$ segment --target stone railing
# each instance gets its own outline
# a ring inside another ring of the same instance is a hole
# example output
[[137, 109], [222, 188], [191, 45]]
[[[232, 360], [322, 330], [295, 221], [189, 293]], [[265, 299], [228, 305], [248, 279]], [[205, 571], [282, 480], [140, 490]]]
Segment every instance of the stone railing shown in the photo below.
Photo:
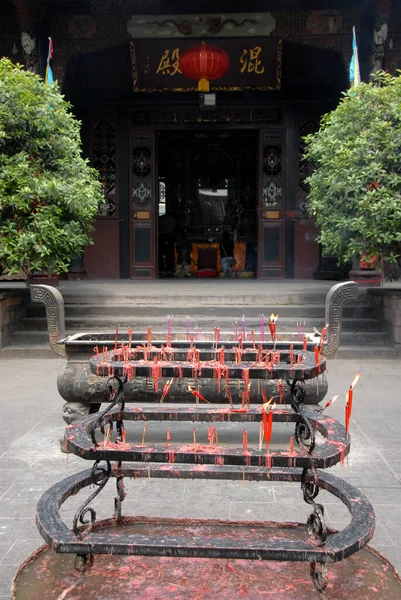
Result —
[[401, 287], [391, 284], [387, 287], [368, 289], [368, 295], [374, 305], [375, 304], [381, 312], [383, 319], [387, 323], [390, 333], [390, 337], [395, 346], [396, 356], [401, 357]]
[[335, 284], [329, 291], [326, 297], [325, 306], [325, 321], [329, 326], [327, 338], [327, 343], [324, 348], [324, 352], [325, 356], [333, 356], [339, 347], [342, 325], [343, 303], [348, 300], [357, 298], [358, 292], [358, 283], [351, 281]]
[[18, 328], [19, 321], [26, 316], [26, 308], [28, 293], [28, 291], [25, 287], [20, 289], [8, 290], [0, 290], [0, 351], [10, 342], [11, 336], [13, 331]]
[[49, 336], [49, 342], [50, 346], [55, 353], [61, 356], [66, 356], [66, 346], [56, 343], [65, 337], [65, 324], [64, 301], [62, 294], [58, 290], [51, 286], [39, 284], [34, 284], [30, 286], [31, 298], [32, 302], [38, 302], [44, 304], [46, 309], [47, 325]]

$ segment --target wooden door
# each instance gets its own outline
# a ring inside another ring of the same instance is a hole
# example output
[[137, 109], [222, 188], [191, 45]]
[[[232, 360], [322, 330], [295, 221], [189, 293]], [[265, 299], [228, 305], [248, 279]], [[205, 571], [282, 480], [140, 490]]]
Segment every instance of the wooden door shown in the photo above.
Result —
[[259, 157], [259, 191], [258, 214], [259, 218], [258, 247], [258, 278], [284, 278], [285, 255], [284, 250], [285, 246], [284, 233], [285, 211], [284, 170], [285, 161], [284, 130], [280, 129], [261, 130], [260, 134]]
[[154, 279], [157, 275], [155, 237], [155, 228], [157, 201], [156, 172], [155, 134], [153, 130], [134, 130], [132, 134], [131, 149], [131, 272], [131, 278]]

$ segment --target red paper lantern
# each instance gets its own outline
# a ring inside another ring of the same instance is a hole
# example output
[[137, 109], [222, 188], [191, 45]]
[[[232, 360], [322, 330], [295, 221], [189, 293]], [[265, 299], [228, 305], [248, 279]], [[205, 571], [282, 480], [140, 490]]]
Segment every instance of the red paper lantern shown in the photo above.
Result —
[[223, 49], [203, 42], [199, 45], [188, 48], [180, 57], [179, 62], [180, 69], [183, 74], [189, 78], [198, 80], [198, 91], [203, 92], [209, 92], [209, 80], [216, 80], [222, 77], [228, 69], [229, 63], [229, 57]]

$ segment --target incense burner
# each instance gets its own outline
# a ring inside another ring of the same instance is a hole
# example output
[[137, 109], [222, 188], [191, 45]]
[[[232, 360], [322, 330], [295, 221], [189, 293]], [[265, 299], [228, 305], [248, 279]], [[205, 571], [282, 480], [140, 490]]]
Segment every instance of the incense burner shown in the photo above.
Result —
[[[57, 384], [59, 393], [66, 401], [63, 408], [63, 417], [68, 424], [99, 410], [101, 403], [108, 401], [108, 391], [104, 384], [104, 377], [91, 370], [89, 362], [94, 352], [94, 348], [112, 350], [115, 345], [114, 333], [109, 332], [75, 334], [58, 342], [66, 347], [67, 362], [58, 376]], [[198, 385], [202, 394], [214, 403], [226, 402], [224, 393], [220, 391], [217, 378], [200, 374], [195, 380], [191, 373], [180, 379], [176, 379], [165, 401], [170, 402], [189, 403], [193, 402], [193, 395], [188, 389]], [[160, 402], [160, 393], [155, 388], [152, 378], [138, 372], [135, 378], [130, 379], [124, 386], [126, 402]], [[324, 399], [328, 388], [327, 378], [324, 369], [313, 378], [306, 379], [304, 383], [304, 400], [306, 404], [316, 405]], [[275, 396], [277, 389], [276, 383], [263, 372], [260, 377], [249, 381], [249, 396], [256, 402], [265, 388], [267, 397]], [[294, 335], [284, 333], [276, 343], [255, 341], [255, 347], [262, 346], [264, 353], [268, 350], [289, 351], [291, 344], [295, 353], [304, 348], [304, 342], [292, 341]], [[213, 333], [203, 333], [200, 339], [193, 342], [205, 360], [212, 358], [216, 344]], [[191, 344], [184, 332], [175, 334], [171, 342], [175, 349], [177, 361], [186, 357]], [[241, 402], [242, 394], [245, 390], [245, 383], [240, 372], [237, 377], [232, 376], [228, 382], [233, 403]], [[230, 333], [221, 332], [219, 346], [224, 345], [227, 353], [231, 351], [233, 356], [239, 344]], [[290, 378], [283, 373], [282, 382], [284, 396], [276, 401], [290, 403], [291, 387]], [[156, 349], [166, 345], [166, 333], [152, 332], [152, 344]], [[134, 333], [131, 342], [132, 348], [141, 347], [147, 342], [147, 333]], [[256, 358], [256, 354], [251, 352], [254, 346], [253, 342], [242, 342], [246, 360], [250, 363]], [[160, 386], [162, 390], [171, 376], [165, 371], [160, 378]], [[128, 336], [120, 334], [118, 344], [128, 345]], [[316, 344], [309, 338], [306, 347], [311, 354]]]
[[[162, 406], [142, 408], [135, 406], [127, 408], [125, 402], [124, 377], [131, 360], [122, 361], [117, 350], [95, 356], [91, 361], [92, 371], [115, 370], [107, 382], [111, 403], [106, 410], [67, 427], [65, 437], [67, 450], [84, 459], [95, 461], [91, 469], [66, 478], [49, 489], [39, 501], [37, 511], [37, 526], [52, 552], [76, 555], [75, 566], [82, 574], [77, 584], [89, 574], [99, 555], [186, 557], [308, 562], [313, 583], [319, 592], [323, 592], [328, 584], [328, 566], [343, 560], [363, 548], [373, 536], [375, 520], [373, 508], [365, 496], [350, 484], [321, 470], [344, 461], [350, 449], [350, 438], [343, 426], [321, 411], [305, 411], [298, 385], [291, 385], [291, 408], [269, 409], [268, 404], [251, 407], [178, 407]], [[181, 479], [213, 479], [297, 483], [301, 485], [304, 500], [312, 510], [306, 524], [298, 523], [242, 522], [134, 517], [122, 517], [125, 496], [125, 478], [137, 479], [142, 477]], [[179, 423], [194, 421], [208, 425], [208, 445], [198, 444], [195, 434], [187, 443], [172, 442], [169, 427], [166, 433], [166, 443], [145, 443], [146, 424], [152, 421]], [[339, 498], [347, 507], [351, 516], [350, 524], [342, 531], [333, 531], [326, 526], [323, 505], [316, 501], [321, 488]], [[249, 446], [247, 429], [243, 432], [242, 443], [235, 447], [219, 445], [217, 432], [220, 424], [226, 422], [235, 424], [260, 423], [261, 434], [259, 448]], [[295, 429], [288, 449], [272, 450], [266, 432], [267, 412], [271, 423], [294, 423]], [[97, 522], [93, 501], [112, 478], [116, 483], [113, 519]], [[65, 500], [90, 486], [95, 488], [77, 511], [69, 527], [60, 516], [59, 509]], [[314, 365], [308, 355], [301, 368], [301, 363], [291, 364], [294, 380], [314, 375], [315, 371], [324, 368], [324, 358]], [[126, 426], [129, 421], [144, 422], [142, 440], [128, 440]], [[270, 371], [272, 377], [280, 374], [289, 353], [282, 352], [282, 362], [276, 362]], [[324, 442], [316, 440], [318, 432]]]

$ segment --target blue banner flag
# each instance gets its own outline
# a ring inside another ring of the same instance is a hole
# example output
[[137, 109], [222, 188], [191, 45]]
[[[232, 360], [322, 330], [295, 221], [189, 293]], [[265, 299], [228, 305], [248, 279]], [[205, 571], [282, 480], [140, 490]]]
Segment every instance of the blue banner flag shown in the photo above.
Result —
[[51, 38], [49, 36], [49, 46], [48, 50], [47, 63], [45, 75], [45, 83], [46, 85], [50, 84], [54, 82], [54, 79], [52, 69], [50, 63], [51, 58], [52, 60], [53, 52], [53, 43]]
[[352, 47], [353, 51], [349, 71], [349, 75], [351, 87], [355, 87], [361, 83], [360, 71], [359, 66], [358, 52], [356, 38], [355, 26], [354, 25], [353, 30]]

